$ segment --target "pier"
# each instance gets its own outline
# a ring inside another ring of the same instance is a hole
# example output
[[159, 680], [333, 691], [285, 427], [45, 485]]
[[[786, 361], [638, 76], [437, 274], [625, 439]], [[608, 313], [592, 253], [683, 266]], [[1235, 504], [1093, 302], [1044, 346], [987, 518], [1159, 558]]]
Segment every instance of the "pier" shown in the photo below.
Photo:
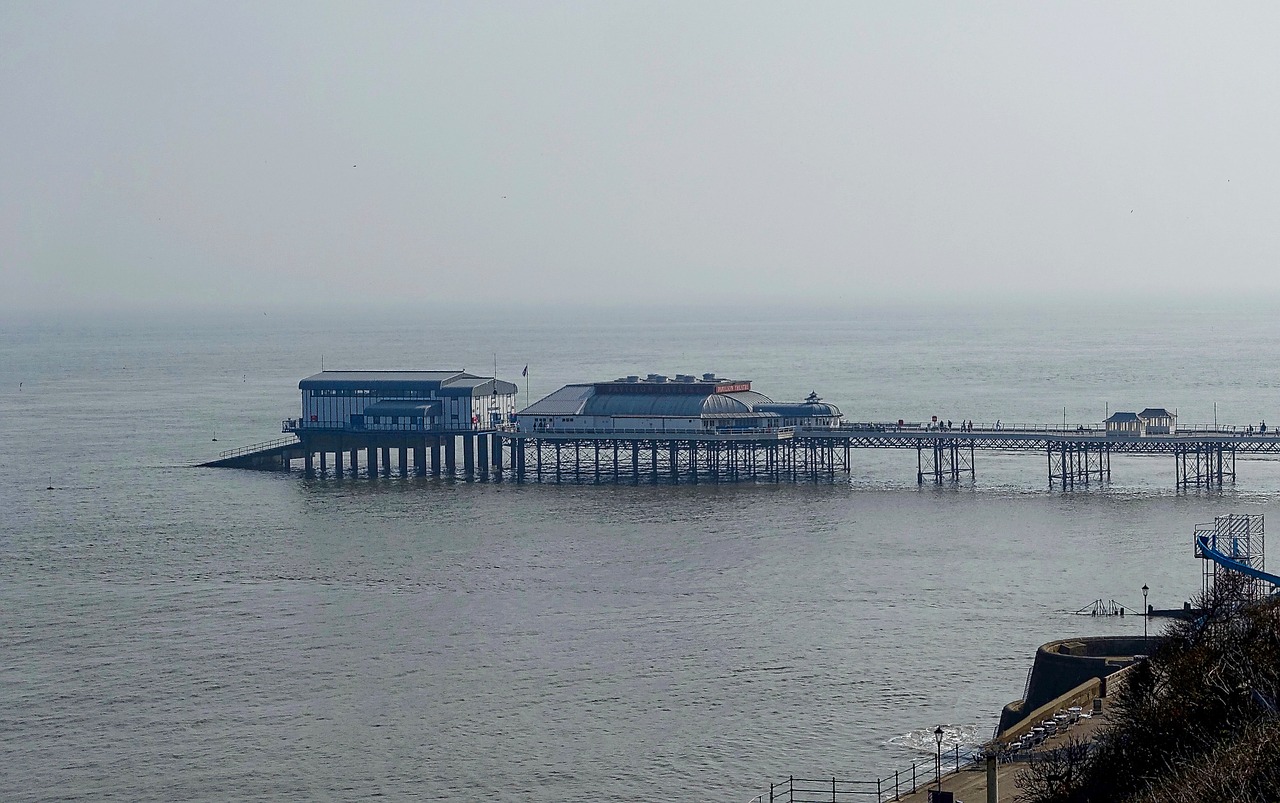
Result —
[[980, 454], [1018, 454], [1041, 459], [1049, 485], [1069, 489], [1111, 479], [1111, 455], [1135, 455], [1172, 460], [1176, 487], [1219, 487], [1236, 479], [1237, 456], [1280, 455], [1280, 436], [1203, 431], [1129, 438], [1111, 437], [1097, 430], [1055, 430], [1050, 426], [982, 427], [959, 432], [887, 425], [846, 425], [834, 431], [787, 427], [763, 431], [571, 431], [520, 433], [512, 427], [448, 432], [303, 432], [300, 437], [227, 452], [205, 466], [288, 469], [298, 460], [307, 474], [365, 476], [405, 475], [565, 483], [803, 481], [830, 480], [853, 471], [856, 450], [892, 449], [916, 452], [916, 482], [937, 484], [977, 478]]
[[1237, 455], [1280, 455], [1280, 435], [1243, 435], [1229, 430], [1182, 432], [1167, 435], [1113, 436], [1100, 427], [1066, 429], [1043, 425], [976, 425], [964, 431], [931, 429], [928, 424], [844, 424], [836, 429], [785, 428], [757, 433], [738, 431], [719, 433], [638, 433], [567, 431], [531, 434], [505, 431], [497, 433], [518, 479], [564, 482], [676, 481], [815, 480], [852, 471], [855, 450], [886, 449], [916, 451], [916, 482], [940, 484], [976, 477], [979, 453], [1037, 455], [1043, 459], [1049, 484], [1067, 489], [1111, 479], [1111, 457], [1116, 454], [1161, 457], [1173, 460], [1176, 487], [1220, 486], [1235, 479]]
[[1010, 454], [1040, 457], [1050, 487], [1072, 489], [1111, 480], [1113, 454], [1172, 460], [1176, 488], [1220, 487], [1235, 480], [1238, 456], [1280, 455], [1280, 433], [1249, 427], [1207, 426], [1177, 427], [1174, 416], [1161, 408], [1113, 415], [1104, 422], [1074, 426], [962, 422], [850, 422], [813, 392], [803, 402], [779, 403], [752, 389], [750, 381], [703, 376], [630, 376], [611, 381], [568, 385], [517, 412], [515, 384], [459, 371], [329, 371], [301, 380], [302, 416], [283, 421], [284, 439], [226, 452], [205, 466], [290, 470], [298, 460], [307, 476], [423, 476], [547, 483], [697, 483], [831, 481], [853, 472], [857, 450], [914, 450], [916, 483], [938, 485], [976, 479], [982, 454]]

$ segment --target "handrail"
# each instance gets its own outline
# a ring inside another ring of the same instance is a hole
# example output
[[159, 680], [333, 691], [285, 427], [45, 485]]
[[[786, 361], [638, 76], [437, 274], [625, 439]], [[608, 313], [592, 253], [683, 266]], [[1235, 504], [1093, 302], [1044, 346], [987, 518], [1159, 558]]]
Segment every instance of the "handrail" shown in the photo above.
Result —
[[973, 429], [963, 429], [958, 426], [947, 427], [934, 425], [905, 423], [901, 426], [896, 423], [872, 424], [861, 422], [856, 424], [843, 424], [837, 428], [815, 427], [802, 427], [807, 430], [818, 431], [869, 433], [899, 433], [926, 434], [945, 433], [951, 435], [986, 435], [1055, 434], [1071, 435], [1090, 434], [1104, 435], [1107, 431], [1100, 427], [1085, 425], [1064, 428], [1059, 425], [1002, 424], [998, 427], [994, 424], [975, 424]]
[[[907, 770], [900, 770], [876, 779], [805, 778], [790, 776], [782, 782], [770, 784], [770, 791], [755, 798], [750, 803], [767, 800], [771, 803], [839, 803], [857, 798], [871, 798], [879, 802], [899, 799], [903, 795], [912, 794], [933, 784], [936, 772], [941, 771], [940, 777], [951, 776], [978, 760], [978, 754], [971, 751], [961, 754], [958, 743], [947, 751], [945, 760], [939, 765], [935, 761], [913, 762]], [[820, 794], [820, 799], [806, 796]]]
[[[728, 427], [705, 428], [691, 427], [655, 429], [620, 428], [603, 430], [586, 427], [555, 427], [533, 431], [552, 433], [598, 433], [602, 432], [633, 433], [709, 433], [810, 431], [820, 433], [875, 432], [892, 433], [947, 433], [963, 435], [1017, 435], [1021, 434], [1104, 435], [1123, 437], [1172, 438], [1210, 435], [1271, 440], [1280, 440], [1280, 428], [1270, 427], [1263, 433], [1261, 426], [1217, 424], [1178, 424], [1171, 432], [1145, 434], [1111, 431], [1101, 422], [1079, 423], [1065, 426], [1055, 423], [1009, 422], [971, 422], [966, 428], [957, 425], [947, 426], [944, 422], [905, 421], [900, 424], [895, 421], [841, 421], [836, 427], [793, 425], [777, 427], [754, 427], [743, 429]], [[404, 425], [409, 431], [456, 432], [494, 431], [516, 433], [527, 432], [518, 423], [505, 422], [481, 427], [464, 424], [425, 425], [419, 428], [414, 425]], [[290, 432], [308, 429], [352, 429], [306, 421], [300, 417], [282, 420], [282, 431]], [[361, 431], [401, 431], [393, 425], [380, 425], [376, 427], [367, 426]]]
[[389, 424], [367, 425], [360, 427], [353, 427], [349, 425], [334, 425], [327, 422], [309, 422], [298, 418], [282, 419], [282, 432], [294, 432], [311, 430], [318, 431], [338, 431], [363, 434], [410, 432], [420, 432], [424, 434], [459, 434], [468, 433], [485, 434], [503, 430], [502, 425], [443, 425]]
[[[943, 423], [905, 421], [901, 424], [895, 421], [863, 421], [857, 422], [841, 421], [838, 430], [898, 432], [903, 431], [997, 433], [1073, 433], [1108, 432], [1103, 422], [1081, 422], [1065, 426], [1058, 423], [999, 422], [972, 422], [972, 429], [964, 429], [954, 424], [949, 428]], [[1201, 434], [1263, 438], [1280, 438], [1280, 429], [1269, 426], [1264, 433], [1260, 425], [1210, 424], [1178, 424], [1168, 433], [1149, 433], [1147, 437], [1154, 435], [1162, 437]]]
[[234, 449], [226, 450], [220, 453], [219, 459], [227, 459], [247, 454], [290, 445], [300, 443], [299, 439], [295, 437], [287, 437], [259, 443], [244, 447]]

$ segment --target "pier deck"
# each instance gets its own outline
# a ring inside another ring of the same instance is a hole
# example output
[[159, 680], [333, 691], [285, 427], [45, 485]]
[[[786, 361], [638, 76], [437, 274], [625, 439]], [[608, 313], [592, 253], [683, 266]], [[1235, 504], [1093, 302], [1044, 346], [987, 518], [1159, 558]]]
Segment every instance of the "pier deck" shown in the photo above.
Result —
[[1178, 487], [1221, 484], [1235, 478], [1236, 456], [1280, 454], [1280, 433], [1256, 434], [1232, 428], [1198, 429], [1161, 435], [1117, 435], [1096, 427], [1065, 428], [1048, 425], [990, 425], [951, 429], [925, 425], [867, 423], [828, 428], [794, 427], [748, 431], [596, 430], [501, 431], [497, 434], [519, 479], [566, 481], [636, 481], [646, 476], [652, 479], [814, 479], [850, 471], [854, 449], [896, 449], [917, 451], [917, 482], [943, 482], [976, 476], [977, 453], [1039, 453], [1045, 455], [1050, 483], [1070, 487], [1110, 479], [1111, 455], [1173, 456]]
[[460, 476], [467, 479], [586, 483], [793, 481], [833, 479], [852, 470], [855, 450], [878, 449], [916, 450], [916, 482], [938, 484], [976, 477], [980, 454], [1043, 454], [1050, 484], [1068, 488], [1109, 480], [1113, 454], [1173, 458], [1177, 487], [1221, 485], [1236, 479], [1236, 457], [1280, 455], [1280, 434], [1252, 432], [1239, 427], [1200, 427], [1170, 434], [1120, 436], [1095, 426], [1061, 427], [1050, 425], [975, 425], [971, 428], [942, 428], [924, 424], [846, 423], [837, 428], [784, 427], [747, 429], [551, 429], [530, 431], [507, 427], [467, 432], [433, 430], [384, 432], [294, 430], [295, 437], [227, 453], [204, 465], [285, 470], [301, 459], [308, 474], [390, 475], [396, 469], [402, 475]]
[[854, 424], [831, 430], [801, 429], [797, 434], [805, 437], [828, 438], [848, 441], [856, 448], [916, 448], [922, 442], [950, 441], [973, 445], [975, 449], [998, 451], [1044, 451], [1050, 447], [1064, 445], [1105, 447], [1113, 453], [1140, 454], [1172, 454], [1190, 447], [1209, 446], [1228, 448], [1243, 454], [1280, 454], [1280, 433], [1254, 434], [1221, 429], [1179, 432], [1166, 435], [1123, 436], [1109, 435], [1103, 430], [1090, 428], [1058, 428], [1050, 426], [976, 427], [972, 430], [945, 429], [941, 430], [910, 426]]

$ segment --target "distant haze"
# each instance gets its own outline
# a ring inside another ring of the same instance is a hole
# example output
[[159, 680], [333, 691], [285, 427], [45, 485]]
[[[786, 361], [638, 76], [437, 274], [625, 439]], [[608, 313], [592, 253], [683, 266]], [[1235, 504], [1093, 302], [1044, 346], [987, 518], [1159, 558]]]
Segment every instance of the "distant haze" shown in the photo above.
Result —
[[22, 2], [0, 4], [0, 304], [13, 310], [404, 301], [597, 304], [737, 301], [841, 304], [1104, 294], [1134, 297], [1280, 293], [1280, 143], [1276, 4], [846, 2], [824, 3]]

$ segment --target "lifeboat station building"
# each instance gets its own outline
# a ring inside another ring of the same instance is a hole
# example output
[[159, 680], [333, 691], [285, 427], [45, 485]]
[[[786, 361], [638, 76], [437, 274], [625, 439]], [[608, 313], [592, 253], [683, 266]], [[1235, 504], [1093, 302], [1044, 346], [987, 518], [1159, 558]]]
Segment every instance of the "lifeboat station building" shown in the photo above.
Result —
[[776, 433], [796, 428], [839, 428], [841, 411], [812, 394], [803, 403], [778, 403], [751, 388], [751, 381], [719, 378], [710, 373], [699, 376], [677, 374], [674, 378], [652, 373], [642, 379], [636, 374], [611, 381], [567, 385], [516, 414], [518, 433], [594, 434], [599, 436], [672, 434], [700, 436], [704, 439], [750, 433]]
[[412, 467], [417, 474], [454, 474], [457, 449], [463, 452], [464, 473], [487, 475], [491, 462], [501, 465], [499, 442], [490, 434], [514, 420], [517, 386], [509, 382], [456, 370], [434, 371], [325, 371], [299, 381], [302, 396], [301, 417], [284, 421], [281, 431], [295, 434], [301, 442], [308, 474], [314, 473], [313, 457], [318, 454], [321, 472], [327, 471], [330, 454], [339, 477], [347, 466], [354, 474], [359, 468], [359, 453], [364, 450], [369, 474], [390, 473], [395, 456], [402, 476]]

